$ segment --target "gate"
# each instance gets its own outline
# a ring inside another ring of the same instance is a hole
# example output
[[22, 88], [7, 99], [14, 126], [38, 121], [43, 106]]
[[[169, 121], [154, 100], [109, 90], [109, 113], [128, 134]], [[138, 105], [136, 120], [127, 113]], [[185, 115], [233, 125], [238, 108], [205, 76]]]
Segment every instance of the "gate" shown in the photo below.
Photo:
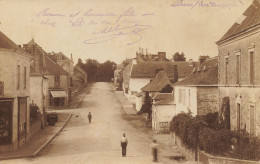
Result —
[[25, 143], [26, 142], [27, 126], [27, 97], [19, 97], [18, 100], [18, 144], [19, 146]]

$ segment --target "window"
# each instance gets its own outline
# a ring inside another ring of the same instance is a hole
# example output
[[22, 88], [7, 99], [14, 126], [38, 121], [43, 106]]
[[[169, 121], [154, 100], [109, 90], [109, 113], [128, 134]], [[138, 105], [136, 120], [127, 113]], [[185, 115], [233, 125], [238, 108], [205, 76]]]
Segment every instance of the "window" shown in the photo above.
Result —
[[254, 137], [255, 133], [255, 106], [254, 105], [250, 105], [250, 135], [253, 135]]
[[185, 95], [186, 97], [185, 93], [185, 89], [183, 89], [183, 103], [185, 106], [186, 100], [185, 97], [186, 99]]
[[239, 84], [240, 82], [240, 66], [241, 68], [240, 63], [240, 51], [236, 53], [236, 83]]
[[254, 66], [255, 68], [254, 63], [254, 53], [252, 50], [249, 54], [249, 70], [250, 80], [250, 84], [254, 84], [255, 76], [255, 70]]
[[183, 102], [182, 101], [182, 89], [179, 89], [179, 103]]
[[159, 122], [159, 126], [162, 128], [168, 127], [168, 122]]
[[239, 103], [237, 103], [237, 130], [240, 130], [240, 122], [241, 114], [240, 113], [241, 109], [239, 108], [241, 108]]
[[55, 76], [55, 86], [58, 87], [60, 86], [60, 76]]
[[190, 104], [190, 88], [188, 91], [188, 104], [190, 107], [191, 102]]
[[27, 76], [26, 67], [24, 67], [24, 89], [26, 89], [26, 85], [27, 81], [26, 82], [27, 79], [26, 78]]
[[228, 82], [228, 61], [229, 63], [228, 58], [227, 56], [225, 59], [225, 84], [229, 83]]
[[70, 79], [70, 86], [73, 87], [73, 81], [71, 76]]
[[20, 65], [17, 65], [17, 89], [21, 88], [20, 87]]

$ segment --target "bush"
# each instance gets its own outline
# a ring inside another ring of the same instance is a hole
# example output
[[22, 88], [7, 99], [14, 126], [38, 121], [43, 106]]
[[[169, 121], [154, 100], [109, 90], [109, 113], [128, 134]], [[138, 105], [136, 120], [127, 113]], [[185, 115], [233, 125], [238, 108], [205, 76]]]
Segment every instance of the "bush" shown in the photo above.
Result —
[[37, 118], [40, 114], [40, 112], [39, 108], [36, 104], [32, 103], [31, 105], [30, 103], [30, 116], [31, 120]]
[[172, 120], [170, 126], [170, 130], [174, 132], [182, 141], [185, 145], [194, 150], [199, 146], [200, 150], [202, 150], [208, 153], [215, 155], [219, 155], [248, 160], [260, 160], [260, 140], [255, 137], [251, 137], [247, 132], [243, 131], [232, 131], [224, 128], [224, 124], [219, 123], [218, 113], [212, 113], [205, 116], [199, 116], [193, 117], [190, 115], [182, 113], [175, 116]]

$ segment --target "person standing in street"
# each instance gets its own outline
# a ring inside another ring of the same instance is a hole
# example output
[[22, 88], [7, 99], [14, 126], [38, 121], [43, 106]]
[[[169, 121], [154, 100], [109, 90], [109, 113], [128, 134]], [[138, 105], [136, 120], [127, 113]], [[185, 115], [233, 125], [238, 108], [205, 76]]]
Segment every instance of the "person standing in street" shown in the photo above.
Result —
[[91, 123], [92, 116], [91, 112], [89, 112], [88, 117], [89, 123]]
[[128, 142], [127, 137], [126, 139], [125, 133], [123, 133], [123, 137], [121, 139], [121, 143], [122, 153], [122, 157], [126, 157], [126, 149]]
[[153, 143], [151, 145], [152, 149], [153, 159], [154, 162], [158, 162], [158, 143], [157, 145], [156, 140], [153, 140]]

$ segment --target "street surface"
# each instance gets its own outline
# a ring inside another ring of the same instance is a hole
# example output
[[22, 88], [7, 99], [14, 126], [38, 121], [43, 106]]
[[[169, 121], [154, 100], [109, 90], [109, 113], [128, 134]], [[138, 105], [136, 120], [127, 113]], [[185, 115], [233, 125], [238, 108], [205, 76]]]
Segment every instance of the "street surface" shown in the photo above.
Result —
[[[119, 163], [126, 164], [146, 164], [153, 163], [152, 158], [150, 145], [152, 137], [148, 135], [147, 131], [145, 131], [146, 127], [136, 129], [134, 121], [130, 118], [134, 116], [126, 115], [114, 94], [110, 83], [94, 83], [89, 89], [78, 108], [77, 109], [61, 110], [57, 112], [69, 113], [73, 114], [72, 118], [62, 132], [35, 158], [17, 159], [1, 161], [0, 164], [21, 164], [28, 163], [37, 164], [41, 163], [50, 164], [93, 164], [115, 164]], [[120, 141], [123, 133], [126, 133], [126, 137], [128, 138], [127, 155], [126, 157], [122, 157], [121, 152]], [[89, 124], [87, 116], [90, 111], [92, 114], [92, 123]]]

